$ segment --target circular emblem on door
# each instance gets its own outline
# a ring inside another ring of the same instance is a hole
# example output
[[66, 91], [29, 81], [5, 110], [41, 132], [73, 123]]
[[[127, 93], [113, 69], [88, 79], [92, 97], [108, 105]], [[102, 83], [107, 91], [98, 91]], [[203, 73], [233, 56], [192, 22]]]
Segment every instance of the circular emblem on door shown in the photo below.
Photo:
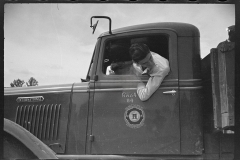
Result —
[[142, 126], [143, 126], [145, 118], [145, 114], [142, 107], [141, 106], [132, 104], [132, 105], [129, 106], [125, 108], [124, 118], [127, 126], [131, 127], [132, 128], [138, 128]]

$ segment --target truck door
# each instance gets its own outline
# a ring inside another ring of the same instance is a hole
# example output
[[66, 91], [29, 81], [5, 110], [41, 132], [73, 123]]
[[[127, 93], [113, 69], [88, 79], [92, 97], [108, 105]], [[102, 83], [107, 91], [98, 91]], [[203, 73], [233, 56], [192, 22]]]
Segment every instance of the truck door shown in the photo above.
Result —
[[[91, 154], [180, 154], [180, 135], [179, 104], [178, 81], [177, 56], [177, 36], [174, 32], [167, 30], [149, 30], [147, 31], [132, 32], [111, 36], [103, 37], [100, 52], [96, 74], [98, 78], [95, 82], [93, 105], [91, 134], [93, 138], [90, 149]], [[142, 102], [139, 98], [136, 91], [137, 84], [142, 81], [146, 84], [148, 80], [149, 76], [138, 76], [129, 74], [125, 75], [107, 75], [106, 70], [113, 60], [111, 58], [108, 51], [112, 44], [117, 44], [124, 45], [127, 47], [136, 42], [141, 42], [145, 43], [149, 46], [150, 50], [161, 55], [169, 60], [171, 70], [169, 74], [164, 80], [158, 90], [153, 94], [149, 100]]]

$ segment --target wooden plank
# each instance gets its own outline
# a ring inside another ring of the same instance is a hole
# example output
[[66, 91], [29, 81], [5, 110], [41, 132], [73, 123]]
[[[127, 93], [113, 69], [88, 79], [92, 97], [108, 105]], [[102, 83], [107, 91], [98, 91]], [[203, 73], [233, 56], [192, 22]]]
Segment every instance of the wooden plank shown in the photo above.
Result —
[[[234, 126], [234, 107], [235, 87], [234, 83], [235, 77], [235, 65], [234, 60], [235, 56], [234, 47], [234, 43], [232, 42], [223, 42], [225, 43], [220, 43], [218, 47], [218, 53], [219, 73], [219, 80], [220, 96], [221, 102], [220, 100], [221, 106], [221, 111], [222, 117], [221, 115], [222, 121], [222, 128], [224, 128]], [[222, 52], [221, 48], [223, 47], [227, 47], [229, 49], [225, 52]]]
[[211, 49], [210, 59], [211, 63], [211, 73], [212, 91], [213, 104], [214, 122], [214, 128], [218, 129], [222, 127], [221, 109], [219, 106], [220, 106], [221, 99], [220, 98], [219, 78], [219, 67], [218, 54], [218, 50], [216, 48], [212, 48], [214, 49]]

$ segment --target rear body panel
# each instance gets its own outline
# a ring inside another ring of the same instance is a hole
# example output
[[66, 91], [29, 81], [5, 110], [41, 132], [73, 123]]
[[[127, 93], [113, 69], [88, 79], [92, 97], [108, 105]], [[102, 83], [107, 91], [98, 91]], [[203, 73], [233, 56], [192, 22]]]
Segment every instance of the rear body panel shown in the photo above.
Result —
[[200, 46], [200, 39], [199, 35], [197, 36], [178, 36], [178, 63], [179, 77], [180, 103], [181, 139], [181, 153], [185, 155], [190, 155], [194, 154], [198, 155], [203, 153], [203, 140], [202, 135], [203, 137], [202, 118], [202, 90], [201, 69]]
[[221, 48], [212, 48], [210, 54], [203, 59], [202, 62], [203, 91], [203, 97], [204, 121], [204, 146], [206, 155], [211, 155], [214, 157], [225, 159], [233, 159], [234, 149], [234, 117], [232, 117], [234, 108], [234, 55], [235, 53], [233, 49], [229, 52], [222, 53], [219, 49]]

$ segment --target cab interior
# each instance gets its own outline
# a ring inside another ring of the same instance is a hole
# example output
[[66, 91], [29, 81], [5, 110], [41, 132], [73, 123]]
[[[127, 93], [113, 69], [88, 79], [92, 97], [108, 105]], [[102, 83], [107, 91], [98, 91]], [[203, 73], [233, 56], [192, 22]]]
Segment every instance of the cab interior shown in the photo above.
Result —
[[149, 47], [150, 51], [154, 52], [169, 60], [169, 46], [168, 37], [165, 35], [146, 35], [142, 36], [128, 37], [121, 38], [115, 39], [117, 38], [110, 39], [105, 43], [104, 50], [103, 68], [102, 69], [103, 73], [106, 74], [107, 67], [111, 65], [114, 62], [123, 62], [132, 61], [129, 53], [129, 49], [132, 44], [137, 43], [143, 43], [147, 45]]

